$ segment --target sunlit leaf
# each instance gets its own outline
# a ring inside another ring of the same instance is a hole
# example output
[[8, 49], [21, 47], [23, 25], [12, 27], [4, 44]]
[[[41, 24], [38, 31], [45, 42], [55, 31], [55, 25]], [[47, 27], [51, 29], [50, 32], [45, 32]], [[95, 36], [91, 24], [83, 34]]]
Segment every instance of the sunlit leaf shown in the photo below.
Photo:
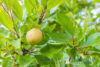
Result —
[[54, 60], [42, 55], [35, 55], [36, 58], [39, 63], [40, 64], [45, 65], [50, 64], [54, 64]]
[[4, 25], [6, 27], [11, 30], [13, 30], [13, 23], [9, 15], [0, 7], [0, 23]]
[[17, 49], [20, 48], [21, 44], [21, 42], [19, 38], [18, 40], [9, 41], [11, 42], [9, 43]]
[[63, 0], [49, 0], [47, 3], [47, 8], [48, 10], [54, 7], [59, 5], [65, 1]]
[[24, 56], [20, 56], [19, 58], [19, 61], [20, 67], [26, 67], [30, 64], [31, 64], [34, 59], [30, 56], [28, 55]]
[[86, 43], [87, 47], [88, 45], [95, 46], [97, 45], [95, 44], [100, 44], [100, 33], [98, 32], [99, 33], [95, 33], [89, 36]]
[[68, 17], [63, 13], [57, 13], [57, 22], [61, 25], [63, 29], [67, 31], [72, 35], [73, 33], [73, 23], [72, 19]]
[[24, 4], [27, 12], [28, 12], [29, 15], [33, 12], [36, 6], [36, 1], [34, 0], [24, 0]]
[[22, 7], [19, 2], [18, 0], [14, 0], [13, 4], [12, 9], [16, 17], [22, 21], [23, 11]]
[[42, 48], [40, 52], [44, 55], [49, 57], [53, 57], [53, 55], [58, 53], [62, 51], [65, 46], [61, 44], [56, 45], [58, 44], [50, 44], [46, 45], [46, 46]]

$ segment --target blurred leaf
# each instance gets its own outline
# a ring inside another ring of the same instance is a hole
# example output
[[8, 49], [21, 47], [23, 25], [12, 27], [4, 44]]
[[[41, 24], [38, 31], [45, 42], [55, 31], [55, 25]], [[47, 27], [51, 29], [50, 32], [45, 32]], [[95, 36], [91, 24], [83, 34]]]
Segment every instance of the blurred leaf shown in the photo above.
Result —
[[42, 54], [51, 58], [52, 57], [56, 54], [60, 52], [64, 49], [65, 46], [63, 44], [59, 44], [53, 43], [55, 44], [48, 44], [39, 51], [42, 53]]
[[35, 59], [28, 55], [25, 56], [21, 56], [19, 57], [19, 61], [20, 67], [28, 67], [28, 65], [30, 65], [33, 61]]
[[11, 67], [11, 61], [10, 63], [11, 59], [9, 58], [4, 58], [2, 63], [2, 67]]
[[100, 46], [98, 46], [94, 47], [98, 50], [100, 50]]
[[90, 67], [91, 62], [86, 58], [84, 59], [83, 60], [83, 61], [85, 65]]
[[22, 21], [23, 11], [22, 7], [19, 2], [18, 0], [14, 0], [13, 4], [12, 9], [15, 15], [18, 19]]
[[21, 42], [19, 38], [18, 40], [14, 40], [10, 41], [10, 44], [16, 48], [16, 49], [20, 48], [21, 44]]
[[29, 28], [37, 27], [41, 26], [37, 23], [37, 16], [31, 15], [33, 16], [28, 16], [25, 21], [25, 22]]
[[0, 38], [3, 38], [4, 36], [4, 35], [0, 33]]
[[84, 33], [85, 33], [88, 27], [88, 25], [91, 20], [90, 16], [89, 15], [85, 18], [84, 27]]
[[[6, 27], [12, 31], [13, 31], [13, 23], [9, 15], [0, 7], [0, 23], [4, 25]], [[6, 19], [6, 20], [5, 21], [5, 19]]]
[[86, 37], [87, 37], [95, 33], [96, 33], [96, 29], [95, 26], [89, 26], [87, 30], [87, 32]]
[[36, 6], [36, 1], [34, 0], [24, 0], [24, 4], [27, 12], [28, 12], [29, 15], [33, 12]]
[[87, 46], [92, 45], [90, 46], [95, 46], [99, 44], [100, 44], [100, 33], [98, 32], [99, 33], [95, 33], [89, 36], [86, 43]]
[[60, 32], [54, 32], [56, 33], [51, 33], [48, 35], [52, 38], [51, 39], [59, 43], [60, 42], [65, 42], [69, 39], [71, 39], [71, 35], [69, 34], [64, 33]]
[[99, 18], [100, 17], [100, 13], [96, 16]]
[[28, 25], [25, 25], [21, 26], [21, 32], [26, 34], [30, 29]]
[[48, 0], [41, 0], [41, 3], [44, 7], [45, 9], [47, 6], [47, 4]]
[[57, 13], [57, 21], [62, 27], [64, 29], [70, 33], [72, 36], [73, 34], [73, 23], [72, 19], [71, 19], [68, 17], [63, 13]]
[[47, 5], [47, 10], [51, 9], [52, 8], [61, 4], [65, 1], [63, 0], [48, 0]]
[[6, 42], [4, 42], [4, 41], [1, 37], [0, 39], [0, 48], [1, 50], [4, 46], [5, 48]]
[[43, 33], [43, 37], [41, 43], [40, 41], [39, 45], [42, 45], [47, 43], [49, 39], [49, 35], [45, 33]]
[[27, 43], [26, 36], [26, 34], [25, 34], [21, 36], [21, 41]]
[[56, 60], [62, 60], [63, 56], [64, 56], [63, 53], [59, 53], [55, 54], [53, 58]]
[[95, 3], [100, 3], [100, 0], [94, 0]]
[[54, 60], [42, 55], [35, 55], [35, 57], [37, 60], [39, 64], [45, 65], [50, 64], [54, 64]]
[[72, 64], [76, 67], [86, 67], [86, 65], [84, 63], [80, 62], [75, 62]]
[[11, 10], [12, 6], [13, 6], [14, 0], [3, 0], [3, 1], [5, 4], [7, 8]]
[[10, 31], [5, 29], [6, 28], [0, 28], [0, 33], [6, 37], [7, 36], [8, 36]]
[[70, 57], [75, 58], [76, 54], [77, 54], [75, 49], [74, 48], [70, 48], [66, 50], [69, 56], [72, 56]]
[[19, 2], [18, 0], [4, 0], [4, 2], [6, 6], [8, 9], [9, 11], [9, 9], [12, 10], [15, 15], [18, 19], [22, 21], [23, 12], [22, 7]]
[[51, 24], [53, 25], [48, 25], [43, 28], [42, 30], [46, 32], [50, 32], [49, 33], [53, 31], [56, 27], [56, 24]]

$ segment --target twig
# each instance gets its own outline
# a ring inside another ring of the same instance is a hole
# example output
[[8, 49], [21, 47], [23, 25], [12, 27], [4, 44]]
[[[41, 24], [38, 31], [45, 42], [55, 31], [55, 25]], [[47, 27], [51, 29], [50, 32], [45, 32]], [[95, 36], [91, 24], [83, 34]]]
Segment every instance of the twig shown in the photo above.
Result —
[[23, 55], [25, 55], [30, 51], [24, 48], [22, 48]]
[[6, 0], [8, 8], [9, 8], [11, 18], [13, 22], [14, 25], [14, 20], [12, 14], [12, 13], [8, 4], [7, 0]]
[[13, 26], [14, 31], [13, 31], [15, 35], [19, 38], [21, 37], [17, 34], [17, 33], [15, 29], [14, 22], [13, 15], [12, 17], [12, 12], [10, 10], [10, 14], [13, 24], [14, 28]]
[[40, 15], [38, 20], [38, 24], [41, 24], [44, 16], [47, 10], [46, 8]]
[[10, 16], [9, 13], [9, 11], [4, 7], [2, 3], [0, 3], [0, 4], [7, 14]]
[[75, 47], [74, 43], [74, 39], [73, 35], [72, 35], [73, 47]]
[[41, 51], [30, 51], [24, 48], [22, 48], [23, 55], [34, 53], [39, 52]]
[[13, 55], [12, 57], [16, 63], [16, 59]]
[[77, 51], [80, 51], [86, 48], [89, 48], [85, 46], [85, 47], [80, 48], [76, 48]]

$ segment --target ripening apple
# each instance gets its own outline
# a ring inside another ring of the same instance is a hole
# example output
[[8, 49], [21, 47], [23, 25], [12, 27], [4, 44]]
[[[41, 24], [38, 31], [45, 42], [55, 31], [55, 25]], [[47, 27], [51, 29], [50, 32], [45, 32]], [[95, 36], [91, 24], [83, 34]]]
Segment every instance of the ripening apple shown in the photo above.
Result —
[[31, 30], [27, 32], [26, 36], [27, 42], [33, 45], [38, 44], [42, 39], [42, 33], [38, 28], [35, 28], [31, 29]]

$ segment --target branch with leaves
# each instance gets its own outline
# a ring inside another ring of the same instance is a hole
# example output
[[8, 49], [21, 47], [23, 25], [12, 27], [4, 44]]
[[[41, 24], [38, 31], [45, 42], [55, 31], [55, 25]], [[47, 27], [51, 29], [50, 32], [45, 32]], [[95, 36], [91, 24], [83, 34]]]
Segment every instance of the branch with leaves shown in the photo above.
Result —
[[[6, 13], [11, 17], [13, 24], [14, 27], [14, 21], [12, 13], [10, 9], [8, 10], [1, 2], [0, 4]], [[19, 38], [20, 37], [15, 30], [15, 26], [13, 29], [14, 29], [13, 32], [15, 35], [15, 36]], [[9, 11], [10, 11], [10, 12], [9, 13]]]

